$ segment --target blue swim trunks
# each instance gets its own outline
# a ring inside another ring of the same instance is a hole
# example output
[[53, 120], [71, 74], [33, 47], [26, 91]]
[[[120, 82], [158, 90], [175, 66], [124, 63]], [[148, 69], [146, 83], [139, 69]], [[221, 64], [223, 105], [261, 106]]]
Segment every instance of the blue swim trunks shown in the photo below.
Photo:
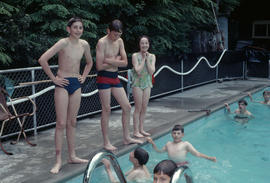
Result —
[[[67, 90], [68, 94], [71, 95], [78, 89], [81, 88], [81, 85], [77, 77], [67, 77], [69, 78], [64, 78], [68, 80], [69, 80], [69, 84], [68, 85], [63, 87], [63, 88]], [[60, 87], [59, 85], [58, 87]]]

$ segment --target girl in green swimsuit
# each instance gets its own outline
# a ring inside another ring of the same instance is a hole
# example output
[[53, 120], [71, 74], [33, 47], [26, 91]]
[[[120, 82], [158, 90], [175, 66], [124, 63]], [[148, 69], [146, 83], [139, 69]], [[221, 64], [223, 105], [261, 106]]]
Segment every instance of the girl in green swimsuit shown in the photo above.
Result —
[[139, 39], [139, 43], [140, 51], [132, 55], [132, 62], [133, 66], [132, 73], [132, 84], [133, 94], [135, 105], [135, 109], [133, 115], [133, 124], [134, 130], [133, 134], [135, 137], [139, 137], [150, 136], [150, 134], [144, 131], [143, 127], [146, 111], [150, 96], [152, 86], [152, 76], [155, 71], [155, 65], [156, 59], [155, 55], [148, 52], [149, 46], [150, 46], [148, 37], [147, 36], [143, 36]]

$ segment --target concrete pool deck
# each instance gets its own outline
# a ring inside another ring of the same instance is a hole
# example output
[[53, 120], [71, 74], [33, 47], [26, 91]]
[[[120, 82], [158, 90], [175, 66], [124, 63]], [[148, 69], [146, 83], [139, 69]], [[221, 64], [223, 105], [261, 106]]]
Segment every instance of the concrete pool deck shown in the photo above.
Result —
[[[160, 98], [154, 99], [149, 102], [148, 110], [145, 121], [145, 129], [152, 134], [153, 139], [171, 130], [172, 126], [177, 123], [184, 124], [188, 123], [206, 115], [206, 112], [189, 112], [189, 110], [207, 109], [211, 109], [212, 112], [222, 107], [225, 102], [230, 103], [241, 98], [246, 96], [248, 92], [254, 92], [260, 90], [265, 87], [270, 86], [270, 79], [259, 79], [225, 81], [221, 83], [213, 83], [186, 90], [181, 93], [177, 93]], [[54, 134], [54, 128], [50, 129], [38, 132], [38, 135], [30, 137], [30, 140], [38, 144], [36, 147], [30, 147], [23, 139], [16, 145], [10, 145], [9, 141], [3, 142], [3, 146], [9, 151], [15, 154], [11, 156], [7, 156], [0, 149], [0, 183], [17, 183], [21, 182], [26, 183], [49, 183], [64, 182], [71, 177], [82, 173], [88, 164], [67, 164], [67, 148], [65, 139], [63, 146], [63, 165], [61, 170], [56, 176], [48, 172], [55, 163]], [[76, 136], [76, 152], [79, 157], [90, 159], [97, 152], [101, 151], [103, 142], [100, 127], [100, 113], [90, 117], [78, 120]], [[135, 147], [137, 145], [122, 145], [121, 110], [113, 110], [109, 124], [110, 134], [109, 136], [113, 144], [119, 148], [117, 156]], [[133, 130], [132, 125], [132, 118], [131, 116], [130, 134]], [[133, 115], [134, 105], [132, 108]]]

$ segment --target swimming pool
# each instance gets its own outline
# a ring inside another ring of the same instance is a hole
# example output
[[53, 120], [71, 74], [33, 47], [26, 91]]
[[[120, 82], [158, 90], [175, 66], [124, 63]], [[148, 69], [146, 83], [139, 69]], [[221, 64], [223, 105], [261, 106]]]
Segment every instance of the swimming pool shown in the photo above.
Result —
[[[192, 143], [196, 149], [205, 154], [217, 157], [217, 164], [204, 159], [195, 157], [189, 154], [187, 158], [190, 163], [189, 166], [193, 174], [193, 178], [196, 183], [243, 183], [265, 183], [269, 182], [270, 176], [268, 169], [270, 166], [270, 124], [269, 115], [270, 107], [268, 106], [257, 103], [251, 103], [249, 99], [246, 98], [249, 104], [247, 108], [256, 117], [245, 124], [238, 123], [225, 117], [224, 109], [222, 109], [185, 126], [185, 135], [183, 139]], [[151, 172], [156, 164], [161, 160], [167, 158], [166, 153], [162, 154], [154, 152], [150, 143], [142, 147], [149, 152], [150, 158], [147, 166]], [[91, 183], [104, 183], [109, 182], [105, 171], [103, 167], [99, 167], [94, 172], [94, 180], [91, 180]], [[132, 166], [128, 159], [128, 153], [118, 158], [120, 164], [124, 172], [130, 169]], [[172, 140], [171, 135], [168, 134], [155, 140], [156, 143], [159, 148], [163, 147], [168, 140]], [[84, 175], [80, 175], [66, 182], [69, 183], [81, 183]], [[253, 95], [254, 100], [263, 100], [262, 95], [262, 91], [261, 91]], [[237, 103], [230, 105], [233, 112], [237, 107]]]

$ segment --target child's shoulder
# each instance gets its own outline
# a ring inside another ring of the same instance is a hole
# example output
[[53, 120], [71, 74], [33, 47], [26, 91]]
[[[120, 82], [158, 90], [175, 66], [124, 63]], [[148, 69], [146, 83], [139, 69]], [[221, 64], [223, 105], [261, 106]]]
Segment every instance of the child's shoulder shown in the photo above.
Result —
[[179, 143], [179, 144], [188, 145], [192, 144], [191, 143], [187, 141], [182, 141], [180, 142]]
[[68, 44], [69, 43], [69, 39], [67, 38], [62, 38], [57, 41], [63, 44]]
[[89, 45], [89, 44], [86, 40], [82, 39], [79, 39], [80, 44], [84, 45], [82, 46]]
[[139, 53], [140, 52], [135, 52], [131, 55], [133, 56], [137, 56]]

